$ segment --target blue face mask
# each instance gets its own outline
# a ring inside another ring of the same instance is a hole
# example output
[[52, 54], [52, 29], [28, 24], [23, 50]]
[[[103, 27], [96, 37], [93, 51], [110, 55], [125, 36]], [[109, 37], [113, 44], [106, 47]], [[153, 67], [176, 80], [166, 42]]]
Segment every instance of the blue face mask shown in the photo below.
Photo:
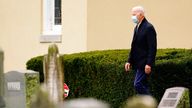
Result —
[[139, 21], [138, 20], [136, 16], [133, 16], [131, 17], [133, 22], [137, 24], [138, 24]]

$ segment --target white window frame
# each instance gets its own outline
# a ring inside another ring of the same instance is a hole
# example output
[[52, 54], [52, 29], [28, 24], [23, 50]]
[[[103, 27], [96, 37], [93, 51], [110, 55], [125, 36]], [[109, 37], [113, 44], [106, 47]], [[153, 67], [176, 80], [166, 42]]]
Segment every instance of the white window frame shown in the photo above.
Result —
[[40, 42], [61, 42], [62, 26], [63, 25], [55, 25], [54, 21], [55, 19], [55, 0], [43, 0], [43, 28], [42, 35], [40, 37]]

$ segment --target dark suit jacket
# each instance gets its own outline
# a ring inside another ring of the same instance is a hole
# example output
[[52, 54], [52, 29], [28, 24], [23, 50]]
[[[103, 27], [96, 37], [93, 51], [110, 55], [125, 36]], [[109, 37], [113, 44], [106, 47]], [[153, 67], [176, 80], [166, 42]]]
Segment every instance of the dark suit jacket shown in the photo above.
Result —
[[128, 58], [128, 62], [132, 65], [134, 69], [144, 69], [144, 68], [146, 64], [152, 66], [153, 66], [155, 62], [155, 58], [157, 49], [157, 45], [156, 32], [152, 24], [151, 24], [144, 18], [139, 27], [137, 31], [135, 26], [134, 34], [131, 46], [131, 50]]

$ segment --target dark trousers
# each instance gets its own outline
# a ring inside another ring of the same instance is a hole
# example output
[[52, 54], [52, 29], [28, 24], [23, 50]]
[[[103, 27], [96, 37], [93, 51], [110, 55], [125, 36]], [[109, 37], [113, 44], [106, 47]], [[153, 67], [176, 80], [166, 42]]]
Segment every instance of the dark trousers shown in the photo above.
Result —
[[148, 75], [144, 73], [146, 72], [144, 70], [136, 69], [136, 73], [134, 83], [134, 87], [138, 95], [139, 94], [146, 95], [150, 95], [149, 88], [148, 79]]

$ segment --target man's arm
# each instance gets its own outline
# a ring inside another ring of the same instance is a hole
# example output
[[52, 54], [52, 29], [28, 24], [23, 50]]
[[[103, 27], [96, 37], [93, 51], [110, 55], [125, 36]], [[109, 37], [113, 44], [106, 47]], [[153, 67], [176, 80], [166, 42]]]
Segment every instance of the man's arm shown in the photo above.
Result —
[[147, 41], [148, 47], [148, 52], [147, 61], [147, 65], [152, 66], [155, 62], [155, 58], [157, 49], [157, 45], [156, 32], [153, 26], [150, 26], [148, 29]]
[[130, 49], [130, 52], [128, 56], [128, 63], [132, 63], [132, 49]]
[[125, 70], [126, 72], [130, 71], [132, 59], [132, 49], [130, 49], [130, 52], [128, 56], [128, 60], [126, 64], [125, 62]]

